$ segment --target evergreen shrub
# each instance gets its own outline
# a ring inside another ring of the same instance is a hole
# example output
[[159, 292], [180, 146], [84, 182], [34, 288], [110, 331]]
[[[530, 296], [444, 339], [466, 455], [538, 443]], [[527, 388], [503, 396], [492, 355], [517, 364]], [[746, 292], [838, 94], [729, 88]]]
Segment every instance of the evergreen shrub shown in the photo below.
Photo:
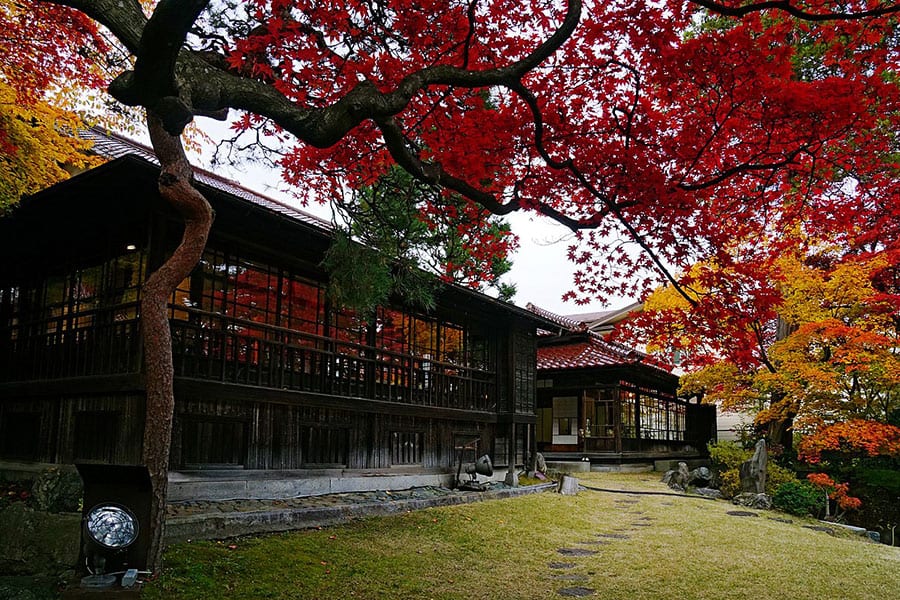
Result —
[[798, 516], [810, 516], [817, 517], [824, 506], [824, 497], [822, 491], [807, 482], [797, 480], [784, 483], [778, 487], [773, 496], [773, 505], [780, 510]]

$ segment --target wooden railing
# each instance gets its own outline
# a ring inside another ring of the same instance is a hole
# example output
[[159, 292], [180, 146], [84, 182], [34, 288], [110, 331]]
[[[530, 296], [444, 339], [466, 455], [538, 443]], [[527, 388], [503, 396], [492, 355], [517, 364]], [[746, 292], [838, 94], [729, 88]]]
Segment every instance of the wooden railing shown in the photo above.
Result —
[[[188, 318], [171, 320], [175, 375], [269, 388], [305, 391], [339, 396], [368, 398], [400, 403], [483, 411], [496, 411], [496, 374], [490, 371], [437, 361], [296, 331], [179, 307], [178, 314]], [[0, 382], [47, 380], [71, 377], [139, 372], [141, 367], [138, 319], [115, 321], [113, 311], [94, 311], [69, 318], [17, 326], [14, 336], [9, 330], [0, 331]]]
[[[79, 314], [77, 319], [62, 318], [43, 323], [30, 323], [16, 327], [15, 336], [8, 330], [0, 331], [0, 382], [44, 380], [94, 375], [136, 373], [140, 370], [138, 321], [134, 319], [117, 321], [111, 311], [92, 311]], [[91, 323], [84, 326], [78, 323]]]
[[494, 372], [437, 361], [282, 328], [190, 310], [191, 319], [171, 321], [176, 375], [270, 388], [304, 391], [343, 396], [369, 398], [401, 403], [484, 411], [496, 411]]

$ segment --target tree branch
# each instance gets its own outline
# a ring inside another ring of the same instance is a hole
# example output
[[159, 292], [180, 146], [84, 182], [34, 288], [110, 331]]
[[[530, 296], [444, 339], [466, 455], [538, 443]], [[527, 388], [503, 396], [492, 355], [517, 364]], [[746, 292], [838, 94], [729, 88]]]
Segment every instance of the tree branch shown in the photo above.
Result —
[[[329, 107], [313, 109], [296, 105], [270, 85], [224, 71], [192, 52], [180, 52], [175, 65], [175, 76], [181, 85], [178, 91], [180, 102], [163, 106], [164, 110], [215, 113], [229, 107], [265, 115], [305, 143], [322, 148], [332, 146], [365, 120], [388, 117], [399, 114], [422, 89], [435, 86], [454, 86], [468, 89], [503, 85], [516, 81], [545, 61], [572, 35], [580, 20], [582, 5], [581, 0], [570, 0], [563, 20], [556, 31], [527, 56], [507, 66], [482, 70], [473, 70], [447, 65], [425, 67], [405, 77], [394, 90], [382, 92], [369, 82], [361, 82]], [[133, 53], [140, 55], [143, 34], [147, 21], [135, 0], [123, 0], [131, 10], [110, 10], [116, 0], [48, 0], [81, 10], [111, 30], [116, 36], [125, 35], [123, 42]], [[159, 99], [131, 84], [135, 73], [124, 73], [109, 90], [117, 99], [128, 105], [156, 106]], [[186, 9], [173, 8], [170, 4], [179, 4], [178, 0], [169, 0], [158, 22], [161, 28], [167, 27], [171, 19], [177, 33], [183, 30], [192, 11], [201, 11], [207, 3], [201, 0], [190, 0]], [[165, 40], [176, 39], [176, 34], [162, 33]], [[137, 44], [134, 39], [134, 30], [140, 32]]]
[[892, 3], [885, 3], [879, 8], [856, 12], [833, 12], [813, 13], [797, 7], [789, 0], [774, 0], [743, 4], [736, 6], [730, 6], [724, 3], [707, 0], [690, 0], [694, 3], [711, 11], [725, 16], [742, 17], [752, 13], [767, 10], [780, 10], [802, 20], [816, 22], [835, 20], [857, 20], [900, 13], [900, 4]]

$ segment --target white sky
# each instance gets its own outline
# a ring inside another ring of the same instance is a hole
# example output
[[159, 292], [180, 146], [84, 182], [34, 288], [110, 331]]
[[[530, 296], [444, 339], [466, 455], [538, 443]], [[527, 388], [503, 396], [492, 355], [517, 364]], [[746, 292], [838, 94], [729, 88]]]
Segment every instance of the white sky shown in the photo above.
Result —
[[[626, 306], [634, 300], [627, 298], [611, 298], [608, 305], [598, 302], [582, 305], [562, 301], [562, 295], [572, 287], [572, 275], [575, 267], [567, 258], [567, 250], [572, 238], [571, 231], [552, 220], [531, 214], [515, 213], [507, 218], [514, 233], [519, 236], [520, 248], [511, 258], [513, 265], [511, 272], [504, 277], [505, 281], [515, 284], [517, 289], [513, 302], [522, 308], [529, 302], [558, 314], [568, 314], [590, 312]], [[331, 214], [327, 205], [300, 206], [287, 190], [278, 170], [258, 164], [224, 165], [209, 166], [208, 159], [201, 158], [198, 162], [204, 167], [257, 192], [330, 220]], [[200, 123], [207, 134], [214, 136], [223, 125], [205, 120]]]

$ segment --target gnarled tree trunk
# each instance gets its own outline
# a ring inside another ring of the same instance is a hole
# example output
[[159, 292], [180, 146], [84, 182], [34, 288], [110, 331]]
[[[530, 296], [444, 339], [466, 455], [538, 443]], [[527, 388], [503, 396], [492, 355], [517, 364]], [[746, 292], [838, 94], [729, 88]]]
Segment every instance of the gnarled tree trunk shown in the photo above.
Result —
[[168, 316], [168, 301], [178, 284], [186, 278], [198, 263], [204, 250], [213, 219], [213, 212], [208, 202], [192, 185], [192, 169], [185, 155], [180, 138], [166, 132], [157, 116], [148, 111], [147, 121], [154, 150], [161, 164], [158, 186], [161, 196], [183, 216], [185, 228], [181, 241], [171, 256], [147, 279], [142, 288], [140, 311], [140, 321], [143, 344], [146, 384], [146, 414], [143, 441], [142, 460], [148, 469], [152, 486], [151, 519], [151, 543], [148, 556], [148, 565], [151, 570], [157, 570], [161, 564], [166, 507], [168, 467], [174, 407], [172, 342]]

